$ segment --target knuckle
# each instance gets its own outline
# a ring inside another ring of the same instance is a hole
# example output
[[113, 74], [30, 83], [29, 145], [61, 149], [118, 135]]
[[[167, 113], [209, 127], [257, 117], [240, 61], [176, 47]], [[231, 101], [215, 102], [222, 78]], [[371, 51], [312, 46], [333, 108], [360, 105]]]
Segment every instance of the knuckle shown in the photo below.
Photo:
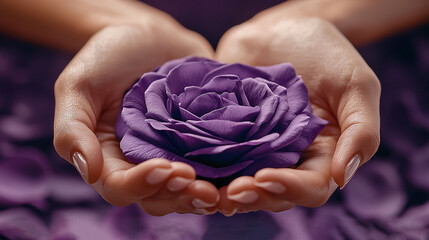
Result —
[[265, 44], [267, 39], [265, 31], [263, 32], [259, 29], [253, 24], [247, 23], [242, 24], [234, 27], [227, 32], [222, 39], [220, 43], [220, 51], [225, 52], [232, 61], [237, 61], [236, 57], [239, 57], [244, 54], [247, 55], [245, 59], [247, 64], [258, 65], [261, 57], [268, 49], [268, 44]]

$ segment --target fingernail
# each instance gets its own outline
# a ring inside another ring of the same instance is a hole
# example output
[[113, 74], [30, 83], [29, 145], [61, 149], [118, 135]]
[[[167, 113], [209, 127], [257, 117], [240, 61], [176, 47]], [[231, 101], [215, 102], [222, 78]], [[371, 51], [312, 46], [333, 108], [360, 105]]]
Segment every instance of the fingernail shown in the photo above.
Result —
[[258, 187], [262, 188], [267, 191], [278, 194], [284, 193], [286, 190], [286, 189], [282, 184], [275, 182], [268, 181], [266, 182], [254, 182], [254, 184]]
[[74, 152], [72, 156], [73, 162], [73, 163], [75, 167], [87, 183], [88, 180], [88, 170], [87, 163], [83, 156], [78, 152]]
[[223, 213], [224, 216], [229, 217], [233, 216], [236, 212], [237, 214], [237, 210], [235, 207], [231, 212], [227, 213]]
[[360, 156], [359, 155], [355, 155], [349, 162], [347, 165], [345, 169], [345, 174], [344, 185], [340, 188], [343, 189], [351, 179], [354, 174], [358, 168], [360, 164], [361, 160]]
[[201, 215], [211, 215], [217, 212], [215, 211], [217, 210], [211, 211], [209, 211], [205, 209], [201, 208], [197, 208], [196, 210], [195, 208], [195, 213]]
[[167, 184], [167, 188], [172, 192], [177, 192], [182, 190], [186, 188], [193, 180], [181, 177], [175, 177], [170, 180], [169, 180]]
[[256, 191], [250, 190], [246, 190], [248, 191], [243, 191], [237, 194], [231, 195], [227, 195], [227, 198], [231, 200], [245, 204], [251, 203], [256, 201], [258, 198], [259, 197]]
[[170, 168], [155, 168], [153, 171], [148, 174], [146, 178], [146, 182], [153, 185], [158, 184], [166, 180], [174, 170]]
[[208, 203], [200, 199], [197, 198], [192, 200], [192, 204], [195, 208], [199, 209], [197, 208], [207, 208], [216, 206], [216, 203]]

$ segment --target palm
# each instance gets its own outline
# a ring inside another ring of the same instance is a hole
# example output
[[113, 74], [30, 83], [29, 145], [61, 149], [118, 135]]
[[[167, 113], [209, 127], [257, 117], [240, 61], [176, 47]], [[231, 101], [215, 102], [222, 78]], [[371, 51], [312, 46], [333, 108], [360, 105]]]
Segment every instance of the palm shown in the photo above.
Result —
[[[128, 161], [123, 155], [115, 134], [115, 126], [120, 109], [124, 93], [138, 77], [171, 58], [177, 58], [189, 55], [201, 55], [211, 57], [211, 51], [207, 42], [203, 41], [201, 37], [193, 33], [177, 31], [183, 35], [170, 34], [176, 38], [165, 47], [162, 41], [156, 41], [157, 35], [148, 33], [139, 27], [134, 26], [128, 27], [120, 26], [103, 30], [92, 38], [76, 56], [60, 76], [56, 84], [56, 98], [55, 143], [57, 150], [64, 158], [69, 159], [70, 152], [79, 151], [86, 158], [88, 165], [88, 176], [83, 176], [99, 193], [102, 197], [112, 204], [122, 206], [136, 202], [148, 213], [155, 215], [162, 215], [174, 212], [196, 212], [196, 207], [192, 205], [193, 199], [199, 199], [207, 203], [215, 202], [218, 195], [216, 188], [207, 182], [195, 180], [195, 171], [188, 165], [181, 163], [171, 163], [164, 159], [153, 159], [137, 165]], [[186, 188], [178, 192], [167, 191], [167, 182], [179, 177], [192, 181]], [[150, 174], [158, 170], [156, 183], [148, 180]], [[73, 149], [70, 149], [70, 142], [74, 143]], [[171, 33], [172, 29], [169, 27], [165, 30]], [[167, 171], [169, 175], [159, 173]]]
[[[373, 138], [376, 134], [369, 134], [370, 137], [364, 136], [356, 141], [357, 130], [362, 131], [378, 130], [378, 109], [379, 87], [377, 79], [361, 57], [349, 42], [331, 25], [323, 21], [312, 19], [282, 21], [277, 23], [269, 28], [256, 24], [245, 24], [226, 33], [219, 44], [217, 54], [218, 60], [230, 62], [241, 62], [253, 65], [270, 65], [286, 62], [291, 62], [298, 74], [302, 76], [309, 92], [310, 102], [315, 114], [329, 122], [312, 144], [302, 155], [302, 161], [297, 169], [264, 169], [258, 172], [254, 178], [244, 177], [232, 182], [224, 192], [228, 195], [233, 195], [250, 189], [256, 191], [260, 196], [257, 202], [247, 205], [238, 205], [239, 209], [255, 210], [262, 209], [274, 211], [281, 211], [289, 208], [294, 204], [309, 206], [318, 206], [324, 203], [337, 187], [336, 182], [343, 185], [344, 173], [344, 166], [352, 154], [356, 154], [360, 145], [354, 145], [368, 139], [369, 144], [376, 142]], [[254, 186], [254, 182], [274, 182], [283, 184], [288, 191], [284, 193], [274, 195]], [[360, 121], [369, 115], [376, 116], [372, 126], [367, 129], [362, 130]], [[231, 209], [235, 203], [226, 200], [220, 204], [220, 209]], [[375, 151], [373, 147], [361, 153], [366, 160], [370, 158]], [[277, 199], [277, 204], [266, 205], [271, 202]]]

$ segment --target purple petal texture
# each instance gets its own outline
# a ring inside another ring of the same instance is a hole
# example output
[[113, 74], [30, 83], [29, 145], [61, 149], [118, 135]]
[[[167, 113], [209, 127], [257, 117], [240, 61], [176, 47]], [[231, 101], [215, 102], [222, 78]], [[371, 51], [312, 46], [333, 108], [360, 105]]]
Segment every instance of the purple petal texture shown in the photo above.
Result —
[[0, 157], [0, 203], [13, 204], [22, 204], [26, 203], [41, 207], [43, 206], [49, 190], [47, 183], [50, 176], [50, 170], [46, 163], [46, 156], [37, 149], [31, 148], [22, 148], [18, 149], [4, 149], [8, 153]]
[[214, 134], [217, 136], [233, 141], [239, 141], [244, 138], [244, 137], [254, 124], [249, 121], [237, 122], [226, 120], [216, 119], [211, 120], [199, 121], [188, 121], [193, 125]]
[[370, 238], [369, 233], [367, 229], [359, 223], [360, 222], [353, 218], [353, 216], [348, 215], [343, 209], [337, 206], [331, 206], [327, 205], [321, 210], [316, 212], [309, 224], [310, 228], [310, 232], [312, 235], [313, 239], [319, 239], [323, 240], [338, 239], [338, 240], [345, 239], [355, 239], [364, 240]]
[[201, 62], [188, 62], [178, 65], [169, 72], [166, 79], [166, 84], [167, 94], [179, 94], [183, 92], [185, 87], [190, 86], [200, 86], [201, 81], [208, 72], [214, 69], [220, 64], [212, 61], [207, 61], [201, 58]]
[[104, 239], [108, 240], [112, 239], [121, 239], [115, 231], [114, 232], [115, 228], [110, 228], [104, 225], [102, 221], [100, 221], [100, 217], [97, 213], [89, 211], [85, 209], [80, 209], [76, 208], [72, 210], [66, 210], [58, 211], [53, 214], [52, 221], [53, 219], [51, 228], [52, 234], [55, 239]]
[[49, 231], [47, 227], [42, 220], [29, 210], [21, 208], [15, 208], [10, 210], [0, 211], [0, 235], [8, 239], [35, 239], [46, 240], [51, 239]]
[[261, 108], [258, 106], [254, 107], [250, 106], [248, 106], [228, 105], [228, 106], [218, 109], [212, 111], [202, 116], [201, 117], [202, 120], [227, 120], [236, 122], [247, 121], [255, 121], [257, 116], [260, 115]]
[[[153, 72], [144, 74], [127, 93], [124, 98], [121, 115], [116, 125], [116, 134], [121, 140], [121, 147], [126, 157], [137, 163], [156, 157], [161, 157], [174, 161], [191, 162], [198, 176], [210, 179], [230, 177], [230, 181], [241, 174], [253, 175], [258, 169], [266, 167], [288, 167], [298, 162], [300, 153], [310, 145], [327, 122], [313, 115], [309, 106], [308, 94], [301, 78], [296, 75], [294, 70], [290, 64], [281, 64], [269, 67], [254, 67], [242, 64], [226, 64], [202, 58], [186, 58], [181, 60], [173, 60]], [[291, 150], [289, 155], [288, 148], [289, 144]]]
[[252, 163], [252, 161], [247, 161], [234, 164], [224, 167], [214, 167], [194, 161], [189, 160], [185, 158], [179, 156], [164, 149], [158, 147], [148, 142], [146, 142], [137, 137], [130, 134], [126, 134], [121, 142], [121, 148], [125, 149], [124, 154], [127, 158], [133, 161], [137, 162], [142, 156], [148, 159], [155, 158], [163, 158], [168, 159], [172, 161], [177, 161], [186, 163], [190, 165], [195, 169], [198, 169], [198, 174], [203, 177], [214, 178], [223, 178], [231, 175], [243, 169]]
[[[363, 219], [380, 219], [392, 217], [398, 215], [405, 205], [407, 201], [407, 197], [405, 193], [398, 173], [393, 166], [386, 161], [377, 160], [369, 163], [360, 169], [360, 174], [354, 177], [349, 184], [351, 186], [345, 190], [345, 203], [349, 210], [353, 212], [357, 216]], [[365, 209], [361, 207], [365, 205]]]
[[410, 179], [414, 184], [414, 185], [429, 191], [428, 171], [429, 173], [429, 144], [419, 149], [416, 149], [410, 156], [410, 166], [408, 174]]

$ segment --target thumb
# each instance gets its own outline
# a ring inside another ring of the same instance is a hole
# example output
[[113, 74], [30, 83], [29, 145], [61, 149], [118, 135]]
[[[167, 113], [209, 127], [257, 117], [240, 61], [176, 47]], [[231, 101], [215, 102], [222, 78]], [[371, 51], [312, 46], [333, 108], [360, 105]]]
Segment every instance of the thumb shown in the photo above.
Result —
[[338, 113], [339, 125], [341, 129], [341, 134], [338, 140], [333, 158], [331, 169], [334, 180], [342, 189], [351, 179], [358, 167], [368, 161], [376, 152], [380, 143], [380, 128], [379, 105], [381, 88], [378, 79], [375, 77], [368, 81], [361, 81], [358, 83], [352, 82], [349, 84], [355, 84], [354, 89], [344, 94], [342, 99], [345, 103]]
[[99, 179], [103, 165], [103, 158], [100, 144], [94, 132], [96, 125], [96, 118], [97, 114], [94, 113], [90, 99], [85, 95], [85, 91], [80, 91], [77, 89], [66, 89], [64, 82], [59, 79], [55, 85], [55, 107], [54, 130], [54, 145], [56, 150], [60, 156], [70, 162], [78, 171], [87, 183], [91, 184], [95, 182]]

